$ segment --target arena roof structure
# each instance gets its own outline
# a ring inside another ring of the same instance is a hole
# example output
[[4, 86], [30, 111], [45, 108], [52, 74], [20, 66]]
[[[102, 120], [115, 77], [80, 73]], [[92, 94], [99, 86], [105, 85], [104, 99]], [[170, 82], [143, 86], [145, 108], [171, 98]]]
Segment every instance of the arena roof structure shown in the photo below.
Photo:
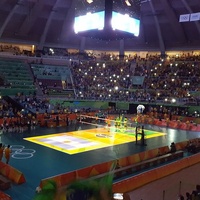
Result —
[[[83, 37], [74, 33], [74, 19], [77, 6], [82, 3], [90, 5], [96, 1], [94, 0], [0, 0], [0, 42], [23, 44], [31, 44], [40, 47], [49, 47], [68, 48], [79, 49], [84, 42], [84, 48], [88, 50], [118, 50], [120, 46], [120, 42], [117, 40], [101, 40], [88, 37]], [[173, 50], [188, 50], [199, 49], [200, 45], [200, 0], [128, 0], [124, 0], [128, 7], [136, 1], [140, 2], [139, 16], [141, 21], [140, 26], [140, 32], [138, 37], [124, 39], [124, 49], [128, 51], [141, 50], [154, 50], [163, 52]], [[115, 4], [118, 1], [124, 1], [122, 0], [114, 0]]]

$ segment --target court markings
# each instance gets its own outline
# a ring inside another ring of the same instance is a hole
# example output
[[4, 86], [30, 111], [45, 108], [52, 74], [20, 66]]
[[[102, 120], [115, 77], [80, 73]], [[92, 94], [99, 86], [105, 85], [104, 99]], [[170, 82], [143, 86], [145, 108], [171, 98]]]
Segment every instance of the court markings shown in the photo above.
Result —
[[[88, 151], [103, 148], [112, 146], [120, 144], [123, 144], [135, 141], [135, 136], [134, 132], [131, 133], [113, 131], [112, 132], [105, 128], [98, 128], [94, 129], [82, 130], [77, 131], [47, 135], [33, 137], [25, 138], [23, 139], [43, 146], [44, 146], [63, 152], [69, 154], [74, 154]], [[154, 137], [163, 136], [167, 134], [155, 131], [145, 130], [146, 135], [146, 139]]]
[[11, 152], [11, 157], [15, 159], [28, 159], [32, 157], [33, 157], [36, 152], [36, 150], [32, 149], [26, 149], [25, 146], [21, 145], [11, 145], [10, 150], [11, 148], [12, 154]]

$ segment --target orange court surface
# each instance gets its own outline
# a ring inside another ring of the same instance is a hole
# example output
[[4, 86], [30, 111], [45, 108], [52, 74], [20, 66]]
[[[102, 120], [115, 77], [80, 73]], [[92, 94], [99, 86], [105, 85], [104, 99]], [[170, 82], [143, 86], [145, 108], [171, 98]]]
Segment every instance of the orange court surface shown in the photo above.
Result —
[[[135, 129], [131, 130], [120, 129], [118, 130], [113, 129], [113, 130], [101, 127], [101, 128], [90, 129], [74, 131], [70, 132], [52, 134], [41, 136], [32, 137], [24, 138], [24, 140], [25, 140], [45, 146], [65, 153], [70, 154], [75, 154], [102, 148], [116, 145], [123, 144], [135, 141]], [[166, 135], [165, 133], [149, 130], [145, 130], [145, 139]], [[140, 139], [140, 136], [138, 136], [138, 139]]]

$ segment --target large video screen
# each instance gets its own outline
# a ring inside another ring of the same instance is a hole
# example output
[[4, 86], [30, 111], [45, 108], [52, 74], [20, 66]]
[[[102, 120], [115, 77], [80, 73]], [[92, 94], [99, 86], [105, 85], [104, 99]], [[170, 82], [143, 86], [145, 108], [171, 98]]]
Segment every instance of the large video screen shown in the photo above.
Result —
[[132, 18], [133, 17], [129, 17], [129, 15], [125, 14], [121, 14], [117, 12], [114, 12], [113, 10], [112, 15], [112, 20], [111, 22], [113, 30], [115, 30], [115, 29], [130, 33], [137, 37], [139, 35], [140, 27], [140, 20]]
[[96, 13], [101, 11], [105, 11], [105, 0], [75, 0], [75, 17], [80, 16], [82, 16], [89, 12], [92, 13]]
[[101, 12], [91, 13], [87, 13], [86, 15], [75, 17], [74, 28], [75, 33], [77, 33], [83, 31], [92, 30], [96, 29], [101, 30], [104, 28], [104, 21], [105, 15], [105, 11], [99, 11]]
[[129, 16], [137, 19], [140, 19], [141, 7], [141, 0], [116, 0], [114, 1], [113, 2], [113, 11], [116, 12], [123, 14], [129, 14]]

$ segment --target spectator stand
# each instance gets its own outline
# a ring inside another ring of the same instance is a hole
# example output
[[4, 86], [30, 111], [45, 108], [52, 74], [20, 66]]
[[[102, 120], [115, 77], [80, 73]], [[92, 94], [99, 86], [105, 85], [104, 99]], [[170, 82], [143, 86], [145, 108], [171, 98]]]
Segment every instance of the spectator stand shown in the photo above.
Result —
[[38, 83], [40, 88], [42, 89], [44, 94], [47, 94], [51, 96], [53, 95], [62, 96], [70, 96], [74, 97], [74, 91], [72, 87], [72, 80], [70, 68], [66, 66], [43, 65], [41, 64], [31, 64], [31, 66], [35, 79]]
[[4, 88], [2, 88], [1, 93], [1, 95], [14, 95], [18, 93], [23, 91], [24, 94], [28, 94], [33, 93], [35, 92], [35, 88], [32, 77], [31, 76], [28, 67], [25, 63], [21, 61], [11, 60], [0, 59], [0, 72], [4, 78]]

